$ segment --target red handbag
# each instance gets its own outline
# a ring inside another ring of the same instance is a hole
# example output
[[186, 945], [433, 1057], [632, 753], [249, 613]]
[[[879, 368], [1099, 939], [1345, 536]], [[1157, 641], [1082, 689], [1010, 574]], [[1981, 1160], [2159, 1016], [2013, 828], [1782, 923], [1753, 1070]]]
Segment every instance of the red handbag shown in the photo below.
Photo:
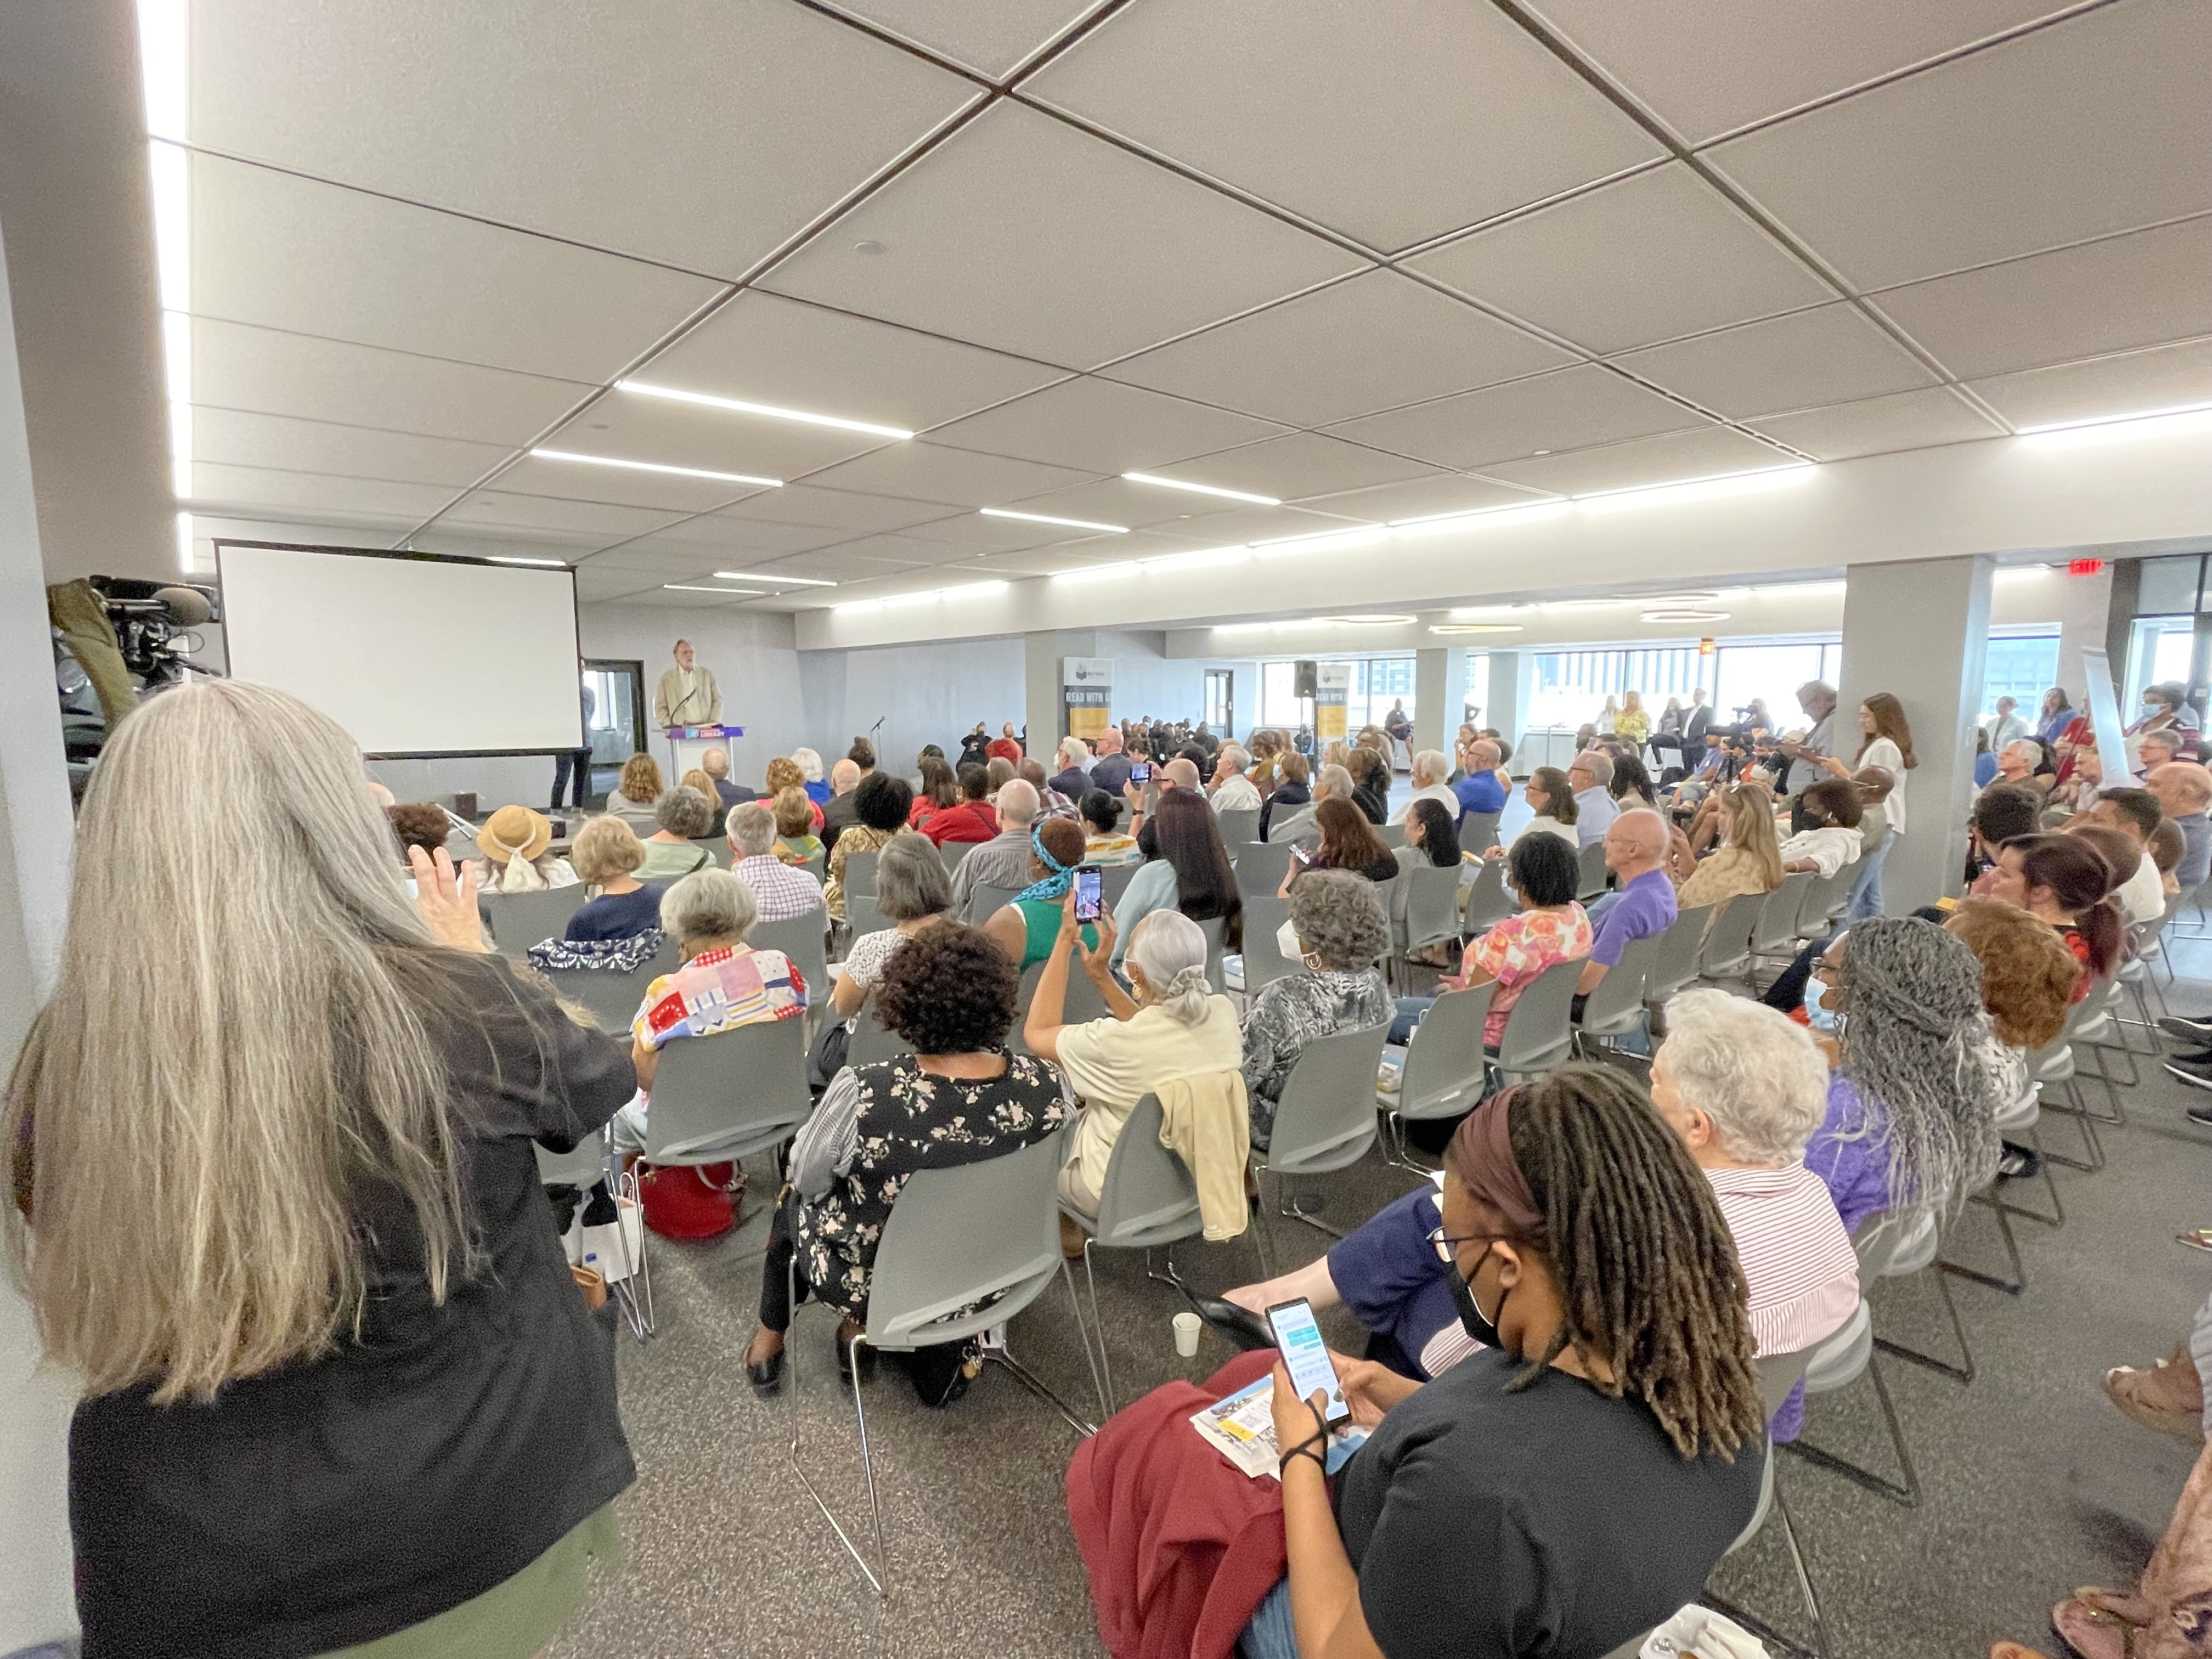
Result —
[[746, 1182], [743, 1166], [731, 1161], [701, 1166], [638, 1166], [638, 1188], [646, 1224], [662, 1237], [684, 1240], [712, 1239], [734, 1229], [739, 1223]]

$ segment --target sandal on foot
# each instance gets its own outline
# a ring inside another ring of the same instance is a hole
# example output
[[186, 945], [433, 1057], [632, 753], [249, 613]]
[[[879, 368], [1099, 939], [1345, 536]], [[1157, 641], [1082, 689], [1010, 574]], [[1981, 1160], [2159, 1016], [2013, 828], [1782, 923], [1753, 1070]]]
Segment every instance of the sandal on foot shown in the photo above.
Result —
[[2117, 1367], [2107, 1372], [2102, 1386], [2108, 1397], [2130, 1419], [2144, 1426], [2193, 1444], [2203, 1443], [2203, 1392], [2196, 1368], [2185, 1346], [2178, 1346], [2173, 1354], [2148, 1368]]
[[2051, 1611], [2051, 1628], [2068, 1653], [2076, 1659], [2133, 1659], [2135, 1639], [2142, 1626], [2075, 1598], [2056, 1605]]

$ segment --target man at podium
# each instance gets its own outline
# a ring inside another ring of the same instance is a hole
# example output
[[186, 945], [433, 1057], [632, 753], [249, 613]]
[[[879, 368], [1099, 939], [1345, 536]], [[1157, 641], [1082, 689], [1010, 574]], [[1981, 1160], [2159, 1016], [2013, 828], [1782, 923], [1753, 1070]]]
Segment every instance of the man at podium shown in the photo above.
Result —
[[679, 638], [674, 647], [674, 665], [662, 672], [653, 701], [655, 727], [665, 732], [670, 727], [716, 726], [722, 720], [722, 701], [712, 672], [695, 665], [693, 650], [689, 641]]

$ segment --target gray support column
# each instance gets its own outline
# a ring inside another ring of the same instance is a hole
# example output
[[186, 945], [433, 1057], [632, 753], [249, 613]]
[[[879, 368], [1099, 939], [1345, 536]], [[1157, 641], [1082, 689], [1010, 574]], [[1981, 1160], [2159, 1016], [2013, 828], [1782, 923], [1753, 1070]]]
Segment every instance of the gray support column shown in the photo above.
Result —
[[1834, 727], [1834, 750], [1847, 763], [1859, 746], [1857, 708], [1867, 696], [1887, 690], [1900, 699], [1911, 727], [1917, 763], [1905, 780], [1908, 829], [1887, 853], [1883, 872], [1884, 911], [1899, 915], [1960, 890], [1968, 813], [1974, 792], [1972, 730], [1984, 681], [1994, 560], [1978, 556], [1853, 566], [1849, 569], [1843, 631], [1840, 700]]
[[[1069, 656], [1099, 656], [1097, 633], [1091, 629], [1062, 629], [1024, 635], [1024, 706], [1029, 732], [1029, 753], [1046, 764], [1049, 775], [1051, 751], [1068, 732], [1062, 699], [1062, 659]], [[1121, 710], [1115, 709], [1115, 719], [1121, 718]]]
[[1450, 752], [1447, 737], [1456, 726], [1456, 707], [1451, 694], [1454, 666], [1464, 679], [1464, 653], [1440, 647], [1417, 648], [1412, 745], [1414, 750], [1434, 749]]
[[1261, 669], [1259, 662], [1241, 660], [1228, 664], [1232, 674], [1232, 707], [1234, 735], [1240, 743], [1249, 744], [1250, 734], [1261, 723]]
[[[51, 982], [66, 915], [72, 820], [43, 593], [44, 575], [4, 253], [0, 249], [0, 1067], [9, 1067]], [[64, 1637], [76, 1629], [64, 1492], [65, 1434], [74, 1392], [70, 1378], [53, 1367], [40, 1369], [30, 1310], [7, 1275], [0, 1273], [0, 1393], [9, 1407], [0, 1417], [0, 1561], [5, 1561], [6, 1591], [0, 1594], [0, 1653]]]
[[1489, 656], [1488, 691], [1479, 699], [1480, 712], [1478, 726], [1497, 729], [1516, 747], [1516, 756], [1508, 767], [1516, 776], [1525, 775], [1527, 768], [1517, 752], [1522, 745], [1522, 729], [1533, 694], [1534, 653], [1491, 650]]

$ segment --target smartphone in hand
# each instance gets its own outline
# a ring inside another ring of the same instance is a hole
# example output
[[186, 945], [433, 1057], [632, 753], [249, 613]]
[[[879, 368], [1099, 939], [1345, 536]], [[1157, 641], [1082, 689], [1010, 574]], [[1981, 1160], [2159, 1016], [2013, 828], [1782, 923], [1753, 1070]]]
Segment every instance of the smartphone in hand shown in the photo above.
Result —
[[1326, 1390], [1328, 1396], [1323, 1415], [1331, 1425], [1346, 1420], [1351, 1413], [1309, 1301], [1304, 1297], [1270, 1306], [1267, 1316], [1290, 1379], [1301, 1399], [1310, 1399], [1315, 1392]]
[[1078, 866], [1073, 876], [1074, 915], [1078, 923], [1096, 923], [1103, 913], [1101, 868], [1094, 864]]

